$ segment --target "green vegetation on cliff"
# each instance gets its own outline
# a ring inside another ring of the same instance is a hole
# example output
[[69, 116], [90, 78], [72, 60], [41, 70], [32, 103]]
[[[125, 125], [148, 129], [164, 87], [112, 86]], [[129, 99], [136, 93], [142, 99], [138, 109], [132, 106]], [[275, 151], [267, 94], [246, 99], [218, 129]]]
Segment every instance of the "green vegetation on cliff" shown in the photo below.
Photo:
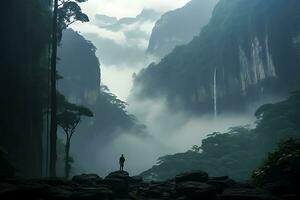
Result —
[[214, 86], [214, 73], [216, 69], [216, 90], [218, 113], [241, 111], [250, 103], [257, 102], [265, 97], [286, 95], [297, 87], [299, 82], [300, 66], [300, 27], [299, 23], [300, 17], [300, 1], [294, 0], [287, 1], [277, 0], [268, 1], [262, 0], [220, 0], [215, 8], [209, 24], [203, 28], [199, 36], [194, 38], [188, 45], [177, 47], [158, 64], [152, 64], [140, 72], [135, 81], [136, 93], [139, 97], [144, 98], [166, 96], [170, 106], [174, 110], [182, 108], [200, 114], [213, 112]]
[[267, 156], [268, 152], [272, 152], [280, 141], [292, 138], [299, 138], [300, 134], [300, 92], [295, 92], [286, 100], [278, 103], [266, 105], [259, 108], [256, 113], [257, 119], [257, 126], [254, 130], [247, 127], [238, 127], [232, 128], [226, 133], [213, 133], [203, 140], [200, 148], [195, 147], [191, 150], [186, 152], [173, 155], [169, 155], [159, 158], [159, 163], [140, 175], [148, 179], [159, 179], [157, 180], [167, 179], [179, 173], [192, 170], [201, 170], [206, 171], [213, 176], [220, 176], [227, 175], [238, 180], [250, 178], [252, 173], [261, 163]]

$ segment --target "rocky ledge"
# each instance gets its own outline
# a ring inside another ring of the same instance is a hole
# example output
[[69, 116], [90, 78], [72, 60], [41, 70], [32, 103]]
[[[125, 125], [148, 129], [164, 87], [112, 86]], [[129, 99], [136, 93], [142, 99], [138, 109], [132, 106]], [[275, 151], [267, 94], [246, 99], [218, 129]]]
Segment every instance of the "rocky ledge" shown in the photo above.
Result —
[[[156, 200], [160, 199], [167, 200], [171, 199], [182, 200], [196, 199], [205, 200], [275, 200], [280, 198], [274, 196], [266, 190], [256, 188], [250, 184], [238, 183], [227, 177], [209, 177], [207, 173], [200, 171], [196, 171], [177, 175], [174, 179], [162, 182], [144, 182], [142, 178], [138, 176], [129, 176], [128, 172], [122, 171], [111, 172], [106, 178], [102, 178], [95, 174], [85, 174], [74, 176], [72, 180], [56, 179], [39, 179], [33, 180], [11, 179], [2, 180], [0, 183], [0, 199], [17, 199], [44, 200], [65, 200], [69, 199], [82, 200], [122, 199], [143, 200]], [[289, 194], [286, 199], [299, 199], [298, 195]]]

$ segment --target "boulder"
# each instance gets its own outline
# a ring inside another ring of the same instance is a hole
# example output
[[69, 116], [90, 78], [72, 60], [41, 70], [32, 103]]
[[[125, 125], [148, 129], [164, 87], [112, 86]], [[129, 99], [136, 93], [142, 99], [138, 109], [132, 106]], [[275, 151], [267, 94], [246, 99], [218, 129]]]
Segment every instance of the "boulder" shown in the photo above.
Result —
[[267, 183], [265, 186], [266, 189], [271, 192], [277, 196], [283, 196], [285, 194], [295, 194], [300, 193], [300, 186], [298, 186], [294, 185], [289, 182], [285, 181], [278, 181], [271, 183]]
[[28, 181], [26, 184], [14, 185], [6, 185], [5, 188], [0, 188], [0, 198], [1, 200], [8, 199], [24, 199], [22, 198], [31, 199], [37, 199], [45, 194], [46, 189], [47, 191], [47, 186], [39, 184], [32, 184], [32, 183]]
[[64, 188], [55, 187], [51, 187], [45, 192], [44, 197], [47, 198], [58, 200], [63, 200], [67, 199], [66, 200], [70, 198], [72, 194], [73, 193], [69, 190], [64, 189]]
[[116, 172], [111, 172], [110, 174], [105, 177], [105, 179], [115, 178], [124, 179], [128, 179], [129, 177], [129, 173], [125, 171], [114, 171]]
[[235, 187], [237, 188], [232, 188], [226, 189], [222, 195], [221, 196], [221, 200], [275, 200], [278, 198], [276, 198], [267, 191], [261, 189], [249, 188], [239, 187]]
[[155, 198], [161, 198], [161, 199], [170, 197], [172, 192], [173, 194], [175, 191], [175, 185], [173, 185], [167, 182], [161, 182], [159, 183], [151, 183], [146, 189], [145, 195], [146, 197]]
[[130, 184], [139, 184], [143, 182], [143, 178], [140, 176], [132, 176], [131, 178], [130, 176], [129, 183]]
[[188, 182], [184, 182], [176, 184], [176, 189], [178, 197], [179, 196], [183, 196], [183, 195], [189, 199], [199, 199], [216, 200], [217, 198], [216, 192], [214, 187], [211, 185], [205, 183], [190, 181]]
[[183, 173], [176, 176], [175, 179], [176, 183], [178, 183], [190, 181], [199, 182], [207, 182], [208, 180], [208, 174], [206, 172], [200, 171], [192, 171], [194, 172]]
[[282, 197], [282, 199], [287, 200], [299, 200], [300, 199], [300, 195], [298, 194], [284, 194]]
[[83, 175], [78, 175], [73, 177], [72, 181], [77, 183], [80, 184], [90, 185], [94, 185], [102, 181], [103, 179], [96, 174], [81, 174]]
[[129, 185], [131, 178], [129, 175], [129, 173], [125, 171], [116, 171], [111, 173], [107, 176], [105, 178], [103, 181], [103, 183], [109, 185], [112, 190], [116, 195], [116, 196], [121, 197], [127, 196], [129, 192]]
[[70, 199], [79, 200], [91, 200], [108, 199], [112, 199], [113, 195], [112, 191], [106, 187], [87, 187], [89, 188], [83, 187], [85, 188], [80, 188], [74, 192], [73, 193], [70, 198]]
[[207, 180], [207, 184], [213, 185], [215, 188], [218, 194], [224, 193], [223, 192], [225, 189], [233, 186], [236, 185], [236, 182], [228, 177], [229, 176], [223, 176], [221, 177], [210, 177], [208, 181]]

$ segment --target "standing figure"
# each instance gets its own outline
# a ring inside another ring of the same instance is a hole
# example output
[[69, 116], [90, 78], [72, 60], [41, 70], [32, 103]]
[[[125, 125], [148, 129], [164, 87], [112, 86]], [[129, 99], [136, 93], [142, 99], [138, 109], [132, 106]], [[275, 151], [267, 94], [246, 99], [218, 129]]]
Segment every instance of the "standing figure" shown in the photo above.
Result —
[[123, 169], [125, 161], [124, 155], [122, 154], [119, 160], [120, 167], [120, 171], [123, 171]]

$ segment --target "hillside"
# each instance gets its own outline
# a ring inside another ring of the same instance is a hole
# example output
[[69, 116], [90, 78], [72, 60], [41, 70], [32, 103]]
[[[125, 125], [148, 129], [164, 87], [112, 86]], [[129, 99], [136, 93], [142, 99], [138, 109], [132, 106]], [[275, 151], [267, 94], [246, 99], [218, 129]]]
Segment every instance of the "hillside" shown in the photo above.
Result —
[[260, 166], [267, 157], [269, 152], [274, 151], [278, 143], [292, 138], [300, 138], [300, 126], [298, 122], [300, 119], [300, 92], [294, 92], [288, 99], [278, 103], [272, 104], [267, 104], [259, 108], [254, 115], [257, 117], [257, 126], [254, 130], [248, 127], [233, 127], [226, 133], [213, 133], [203, 140], [200, 145], [196, 144], [192, 149], [186, 152], [160, 157], [157, 164], [150, 169], [141, 174], [145, 179], [152, 180], [163, 180], [168, 179], [177, 174], [193, 170], [202, 170], [206, 171], [213, 176], [222, 176], [226, 175], [238, 180], [249, 180], [254, 170]]
[[184, 45], [190, 42], [193, 38], [193, 37], [198, 35], [203, 27], [209, 22], [213, 9], [216, 4], [219, 0], [192, 0], [182, 7], [168, 12], [163, 15], [156, 23], [151, 35], [149, 43], [147, 52], [161, 58], [170, 53], [176, 46], [180, 45]]
[[229, 1], [222, 0], [217, 4], [209, 24], [203, 28], [201, 33], [187, 45], [178, 47], [158, 64], [152, 64], [140, 72], [135, 80], [134, 94], [142, 98], [166, 97], [171, 108], [175, 110], [185, 109], [198, 114], [210, 113], [241, 112], [248, 106], [269, 97], [279, 97], [286, 96], [288, 92], [297, 88], [299, 84], [300, 67], [300, 44], [299, 39], [300, 31], [299, 18], [300, 2], [295, 0], [287, 1], [275, 0], [271, 1], [257, 0], [250, 1], [238, 0]]

